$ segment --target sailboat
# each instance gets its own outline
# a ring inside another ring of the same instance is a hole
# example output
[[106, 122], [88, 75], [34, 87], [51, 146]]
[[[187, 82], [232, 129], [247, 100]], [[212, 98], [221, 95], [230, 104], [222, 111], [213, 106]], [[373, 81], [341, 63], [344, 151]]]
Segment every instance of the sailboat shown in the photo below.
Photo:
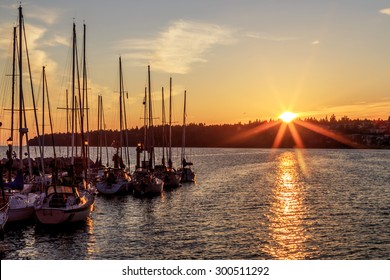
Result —
[[165, 115], [164, 88], [162, 88], [162, 130], [163, 138], [162, 144], [163, 142], [162, 152], [163, 150], [162, 164], [159, 168], [159, 170], [156, 170], [158, 177], [164, 181], [164, 189], [173, 189], [181, 186], [180, 181], [181, 177], [176, 171], [173, 167], [171, 156], [172, 152], [171, 136], [172, 135], [171, 131], [172, 121], [172, 78], [170, 78], [170, 93], [169, 102], [170, 100], [169, 107], [169, 145], [167, 153], [168, 155], [168, 166], [166, 166], [165, 159], [165, 128], [166, 126]]
[[[24, 23], [22, 9], [20, 5], [19, 10], [19, 66], [18, 64], [19, 72], [19, 167], [16, 174], [16, 177], [12, 181], [13, 150], [14, 111], [16, 66], [16, 57], [17, 41], [16, 37], [17, 29], [18, 28], [14, 27], [13, 46], [13, 64], [12, 87], [12, 98], [11, 121], [11, 135], [7, 142], [9, 149], [7, 150], [8, 160], [8, 181], [4, 186], [7, 190], [6, 194], [9, 205], [8, 214], [8, 222], [15, 222], [29, 219], [34, 217], [34, 204], [39, 197], [38, 193], [31, 193], [32, 183], [26, 183], [23, 174], [24, 165], [22, 158], [23, 155], [22, 148], [23, 137], [25, 136], [26, 140], [28, 154], [29, 156], [28, 135], [28, 130], [26, 126], [26, 118], [24, 104], [23, 89], [23, 85], [22, 81], [23, 73], [22, 67], [23, 59], [22, 55], [23, 51], [23, 38], [26, 38], [26, 34], [23, 33], [24, 27]], [[28, 156], [30, 178], [32, 179], [31, 159]], [[35, 100], [33, 99], [34, 110], [35, 108]], [[30, 80], [31, 78], [31, 71], [30, 74]]]
[[[145, 87], [144, 106], [144, 145], [139, 144], [136, 149], [137, 155], [137, 160], [136, 169], [132, 176], [132, 185], [134, 193], [140, 195], [159, 195], [163, 192], [164, 186], [164, 181], [156, 176], [155, 169], [155, 158], [153, 142], [153, 122], [152, 109], [151, 90], [150, 69], [150, 65], [148, 65], [148, 94]], [[140, 162], [140, 154], [142, 151], [144, 154], [144, 159], [141, 167]], [[146, 152], [148, 152], [149, 157], [147, 162], [146, 159]]]
[[[87, 172], [86, 156], [87, 154], [84, 142], [82, 140], [82, 153], [84, 176], [81, 182], [76, 181], [74, 150], [75, 143], [74, 139], [75, 129], [75, 88], [77, 60], [76, 52], [76, 26], [73, 22], [73, 50], [72, 81], [72, 145], [71, 164], [67, 175], [60, 178], [54, 174], [52, 183], [42, 195], [35, 205], [35, 213], [38, 221], [42, 224], [61, 224], [67, 222], [76, 222], [85, 220], [90, 214], [93, 208], [95, 198], [94, 194], [89, 187]], [[79, 104], [80, 114], [81, 134], [83, 139], [83, 115], [84, 104]], [[82, 101], [79, 90], [79, 101]]]
[[183, 123], [183, 130], [182, 141], [181, 162], [181, 168], [178, 169], [178, 172], [181, 176], [181, 182], [195, 182], [195, 174], [191, 167], [193, 164], [192, 162], [188, 162], [186, 159], [186, 148], [185, 139], [186, 133], [185, 135], [186, 121], [186, 91], [184, 91], [184, 102]]
[[[114, 168], [107, 167], [104, 171], [104, 175], [98, 179], [96, 183], [96, 187], [97, 191], [101, 194], [109, 195], [118, 194], [124, 194], [129, 193], [130, 189], [130, 184], [131, 178], [130, 174], [126, 171], [125, 166], [123, 162], [122, 156], [123, 138], [123, 128], [125, 116], [124, 107], [123, 75], [122, 68], [122, 64], [121, 57], [119, 57], [120, 91], [119, 103], [120, 127], [120, 141], [118, 145], [116, 145], [116, 152], [113, 157], [114, 164]], [[127, 155], [127, 152], [124, 153]], [[125, 139], [127, 140], [127, 136]]]

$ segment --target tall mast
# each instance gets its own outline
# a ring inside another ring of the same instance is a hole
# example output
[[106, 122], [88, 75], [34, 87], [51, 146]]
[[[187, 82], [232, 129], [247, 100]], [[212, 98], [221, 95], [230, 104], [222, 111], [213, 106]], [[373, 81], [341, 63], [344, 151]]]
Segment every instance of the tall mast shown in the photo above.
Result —
[[23, 125], [22, 113], [23, 105], [23, 90], [22, 81], [23, 83], [22, 76], [22, 25], [23, 17], [22, 12], [22, 8], [23, 7], [19, 6], [19, 145], [19, 149], [20, 169], [23, 169], [23, 158], [22, 147], [23, 135], [22, 131]]
[[[44, 129], [45, 121], [45, 114], [44, 116], [45, 110], [45, 83], [46, 85], [45, 78], [45, 66], [42, 66], [42, 147], [44, 147], [44, 137], [45, 133]], [[41, 159], [43, 163], [44, 153], [44, 149], [41, 149]], [[44, 168], [42, 164], [42, 174], [44, 174]]]
[[[144, 103], [143, 101], [144, 108], [144, 149], [150, 150], [148, 148], [147, 135], [147, 124], [148, 126], [147, 119], [147, 87], [145, 87], [144, 96]], [[146, 151], [144, 150], [144, 163], [146, 160]]]
[[166, 122], [165, 117], [166, 119], [165, 113], [165, 109], [164, 92], [164, 87], [162, 87], [162, 153], [163, 151], [162, 158], [162, 165], [165, 166], [165, 128]]
[[120, 82], [119, 93], [120, 91], [119, 100], [119, 107], [120, 113], [119, 111], [120, 119], [120, 150], [120, 156], [122, 157], [123, 136], [123, 115], [122, 108], [123, 110], [122, 99], [123, 88], [122, 71], [122, 66], [121, 57], [119, 57], [119, 73], [120, 79], [119, 84]]
[[169, 167], [172, 168], [172, 144], [171, 139], [172, 141], [172, 132], [171, 128], [172, 124], [172, 77], [170, 77], [170, 88], [169, 105], [169, 146], [168, 159]]
[[[13, 141], [14, 137], [14, 118], [15, 104], [14, 106], [15, 100], [15, 86], [16, 66], [16, 55], [17, 35], [17, 31], [16, 27], [14, 27], [13, 34], [13, 59], [12, 78], [12, 96], [11, 115], [11, 134], [10, 138], [11, 142]], [[9, 145], [9, 153], [10, 157], [12, 156], [12, 152], [13, 148], [12, 145]], [[10, 182], [10, 177], [9, 180]]]
[[183, 127], [182, 144], [182, 167], [184, 168], [185, 150], [185, 137], [186, 119], [186, 89], [184, 92], [184, 103], [183, 120]]
[[151, 90], [150, 68], [150, 65], [148, 65], [148, 94], [149, 114], [149, 131], [148, 135], [149, 141], [149, 167], [152, 168], [154, 167], [154, 155], [153, 138], [153, 122], [152, 109]]
[[101, 162], [102, 154], [101, 145], [102, 147], [101, 138], [101, 103], [101, 95], [98, 95], [98, 116], [97, 121], [98, 119], [98, 125], [97, 129], [98, 133], [98, 140], [97, 157], [97, 162]]
[[86, 127], [87, 139], [88, 145], [85, 146], [85, 157], [87, 161], [87, 167], [88, 171], [90, 169], [89, 152], [89, 115], [88, 94], [87, 74], [86, 59], [86, 26], [84, 23], [83, 28], [83, 32], [84, 30], [83, 37], [83, 98], [85, 98], [84, 108], [82, 108], [86, 110]]
[[74, 156], [75, 136], [75, 132], [74, 134], [75, 128], [75, 70], [76, 64], [75, 66], [76, 54], [76, 30], [75, 23], [73, 23], [73, 43], [72, 50], [73, 48], [72, 55], [72, 95], [71, 124], [72, 135], [71, 144], [71, 164], [73, 169], [74, 163]]
[[[12, 157], [13, 149], [14, 129], [14, 121], [15, 101], [15, 87], [16, 67], [16, 56], [17, 36], [17, 29], [18, 28], [14, 27], [13, 32], [13, 53], [12, 74], [12, 94], [11, 115], [11, 132], [9, 140], [10, 140], [8, 153], [8, 160], [11, 161]], [[12, 166], [10, 166], [8, 176], [8, 181], [11, 182], [12, 172]]]
[[106, 155], [106, 166], [110, 165], [109, 164], [108, 159], [109, 159], [108, 152], [107, 135], [106, 130], [106, 126], [104, 112], [102, 97], [101, 98], [101, 103], [102, 119], [102, 125], [104, 132], [105, 145]]
[[67, 88], [66, 90], [66, 119], [67, 139], [66, 144], [67, 142], [67, 158], [69, 158], [69, 134], [68, 136], [69, 132], [69, 93]]
[[[128, 138], [128, 131], [127, 120], [126, 103], [125, 101], [128, 97], [128, 92], [126, 91], [125, 93], [124, 88], [123, 75], [123, 70], [122, 72], [122, 86], [123, 92], [122, 96], [123, 112], [124, 138], [124, 151], [126, 159], [126, 163], [129, 168], [130, 166], [130, 156]], [[125, 94], [126, 92], [126, 97], [125, 99]]]

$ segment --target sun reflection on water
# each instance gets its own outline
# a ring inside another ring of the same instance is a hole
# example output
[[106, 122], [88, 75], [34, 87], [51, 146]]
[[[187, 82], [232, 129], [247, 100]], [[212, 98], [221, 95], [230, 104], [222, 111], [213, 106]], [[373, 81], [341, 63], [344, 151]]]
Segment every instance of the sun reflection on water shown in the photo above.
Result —
[[86, 252], [87, 258], [91, 258], [97, 253], [96, 242], [96, 237], [94, 233], [94, 223], [92, 218], [90, 217], [88, 217], [86, 221], [86, 227], [87, 233], [89, 238], [86, 243]]
[[264, 249], [272, 258], [279, 259], [304, 259], [308, 257], [310, 253], [305, 245], [308, 238], [304, 225], [304, 220], [307, 214], [304, 203], [304, 196], [302, 180], [301, 181], [302, 171], [299, 164], [299, 157], [293, 152], [284, 152], [278, 157], [275, 183], [272, 192], [273, 197], [270, 207], [268, 216], [267, 214], [270, 239], [269, 243]]

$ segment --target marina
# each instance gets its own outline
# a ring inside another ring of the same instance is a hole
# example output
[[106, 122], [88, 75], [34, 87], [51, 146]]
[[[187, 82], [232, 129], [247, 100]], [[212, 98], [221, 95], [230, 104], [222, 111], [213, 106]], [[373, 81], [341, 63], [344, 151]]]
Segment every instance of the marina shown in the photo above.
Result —
[[[243, 263], [279, 260], [388, 260], [390, 255], [390, 129], [387, 56], [389, 39], [385, 36], [390, 10], [377, 1], [351, 6], [341, 2], [306, 1], [292, 4], [287, 1], [241, 3], [218, 1], [207, 3], [207, 10], [201, 12], [199, 3], [122, 2], [59, 1], [18, 4], [6, 0], [0, 6], [0, 61], [4, 68], [0, 84], [0, 257], [2, 261], [32, 260], [179, 261], [191, 260], [236, 261], [239, 266], [219, 267], [220, 275], [248, 276], [251, 268], [259, 275], [277, 275], [268, 267], [245, 267]], [[206, 275], [215, 269], [193, 268], [187, 276]], [[126, 264], [121, 275], [132, 276], [140, 271]], [[51, 267], [44, 263], [47, 276], [52, 278]], [[85, 15], [82, 26], [75, 15]], [[320, 10], [327, 16], [316, 16]]]
[[[193, 148], [191, 157], [197, 176], [196, 183], [185, 183], [182, 187], [164, 191], [160, 196], [142, 197], [131, 195], [111, 196], [97, 195], [94, 208], [90, 216], [84, 222], [52, 227], [33, 222], [5, 226], [5, 237], [0, 246], [1, 259], [73, 259], [77, 260], [172, 259], [315, 259], [388, 260], [390, 249], [390, 209], [388, 203], [390, 199], [390, 154], [388, 150], [258, 149], [243, 149]], [[174, 148], [174, 159], [181, 153]]]

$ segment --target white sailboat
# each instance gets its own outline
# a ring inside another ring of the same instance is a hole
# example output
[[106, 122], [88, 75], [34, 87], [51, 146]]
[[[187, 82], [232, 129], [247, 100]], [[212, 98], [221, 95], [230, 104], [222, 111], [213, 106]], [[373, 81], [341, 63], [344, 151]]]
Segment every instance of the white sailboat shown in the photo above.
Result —
[[[32, 187], [31, 183], [26, 184], [23, 174], [24, 165], [22, 158], [23, 155], [22, 148], [23, 137], [25, 136], [26, 140], [28, 154], [29, 156], [28, 135], [28, 130], [26, 126], [26, 119], [23, 101], [23, 85], [22, 81], [23, 73], [22, 67], [23, 59], [23, 38], [26, 38], [26, 34], [23, 33], [24, 27], [24, 20], [21, 6], [19, 6], [19, 55], [18, 59], [19, 63], [18, 67], [19, 71], [18, 76], [19, 74], [19, 167], [16, 174], [16, 177], [12, 181], [12, 167], [14, 159], [12, 158], [13, 148], [14, 112], [15, 89], [16, 65], [17, 28], [14, 26], [13, 47], [14, 45], [13, 58], [13, 71], [12, 80], [13, 78], [12, 95], [11, 124], [11, 135], [7, 142], [9, 149], [7, 152], [8, 158], [8, 182], [4, 185], [7, 190], [6, 195], [9, 203], [8, 216], [8, 222], [16, 222], [33, 218], [34, 214], [34, 203], [39, 198], [38, 194], [30, 192]], [[31, 165], [30, 157], [29, 159], [28, 157], [30, 178], [32, 178]], [[33, 104], [35, 109], [35, 101], [33, 98]]]
[[[109, 195], [120, 194], [124, 194], [129, 193], [130, 189], [130, 185], [131, 177], [127, 171], [123, 162], [122, 156], [123, 140], [123, 131], [124, 122], [126, 118], [125, 115], [123, 82], [122, 61], [120, 56], [119, 58], [119, 69], [120, 77], [119, 81], [120, 87], [119, 103], [120, 127], [120, 142], [116, 148], [116, 152], [113, 158], [114, 164], [114, 168], [105, 168], [103, 176], [99, 177], [96, 183], [96, 187], [97, 191], [101, 194]], [[129, 155], [128, 154], [126, 149], [125, 151], [125, 155]]]
[[[95, 197], [89, 188], [90, 187], [86, 180], [88, 179], [85, 160], [87, 152], [83, 141], [82, 145], [84, 164], [83, 168], [85, 173], [82, 183], [76, 182], [75, 178], [74, 159], [74, 153], [73, 153], [75, 144], [74, 140], [75, 124], [75, 78], [77, 61], [76, 50], [76, 30], [75, 23], [73, 23], [73, 56], [72, 79], [72, 144], [71, 165], [68, 175], [58, 179], [56, 173], [51, 184], [35, 204], [35, 213], [38, 221], [43, 224], [59, 224], [67, 222], [76, 222], [85, 220], [90, 214], [93, 208]], [[80, 114], [81, 133], [83, 136], [83, 111], [84, 105], [79, 106]], [[79, 91], [79, 100], [81, 100]]]

